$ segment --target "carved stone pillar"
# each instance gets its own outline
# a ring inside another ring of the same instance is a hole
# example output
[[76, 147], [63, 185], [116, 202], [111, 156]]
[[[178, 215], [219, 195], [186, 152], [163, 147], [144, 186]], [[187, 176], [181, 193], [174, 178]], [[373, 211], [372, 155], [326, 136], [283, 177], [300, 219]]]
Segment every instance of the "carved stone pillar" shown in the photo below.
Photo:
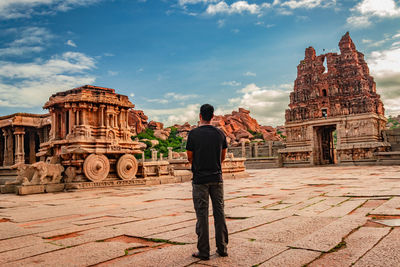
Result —
[[61, 113], [61, 116], [59, 116], [60, 120], [59, 122], [61, 126], [61, 129], [60, 138], [65, 138], [67, 132], [67, 128], [68, 126], [66, 124], [67, 111]]
[[80, 120], [80, 111], [81, 110], [77, 109], [75, 115], [75, 119], [76, 117], [75, 121], [76, 125], [80, 125], [81, 121]]
[[120, 129], [124, 128], [123, 125], [123, 112], [122, 108], [119, 112], [118, 116], [118, 120], [119, 128], [122, 128]]
[[257, 159], [258, 155], [258, 143], [254, 143], [254, 157], [256, 157]]
[[142, 155], [142, 162], [145, 162], [145, 152], [143, 150]]
[[81, 112], [81, 117], [82, 117], [81, 121], [83, 125], [87, 125], [88, 123], [88, 113], [86, 109], [82, 109]]
[[242, 157], [245, 158], [246, 156], [246, 152], [245, 143], [243, 140], [241, 143], [241, 147]]
[[126, 115], [126, 128], [129, 129], [130, 128], [129, 125], [129, 111], [127, 110], [125, 111]]
[[273, 156], [272, 151], [272, 147], [273, 141], [268, 141], [268, 156], [271, 157]]
[[8, 166], [13, 165], [13, 137], [11, 129], [3, 129], [4, 143], [4, 159], [3, 164], [4, 166]]
[[25, 163], [24, 143], [24, 134], [25, 136], [24, 128], [22, 127], [18, 127], [14, 129], [15, 145], [16, 143], [15, 150], [15, 159], [14, 163], [16, 164], [21, 163]]
[[56, 137], [57, 122], [56, 115], [55, 111], [52, 109], [51, 111], [50, 109], [52, 119], [51, 128], [51, 139], [55, 139]]
[[104, 127], [104, 109], [105, 105], [100, 105], [100, 111], [99, 109], [100, 115], [100, 126], [103, 127]]
[[69, 133], [72, 133], [74, 125], [75, 125], [75, 115], [73, 109], [69, 109]]
[[151, 149], [152, 157], [152, 161], [157, 161], [157, 150], [155, 149]]
[[29, 134], [29, 163], [31, 164], [36, 162], [36, 150], [35, 152], [36, 145], [35, 134], [32, 130]]
[[168, 147], [167, 150], [168, 148], [168, 159], [171, 160], [173, 159], [172, 147]]

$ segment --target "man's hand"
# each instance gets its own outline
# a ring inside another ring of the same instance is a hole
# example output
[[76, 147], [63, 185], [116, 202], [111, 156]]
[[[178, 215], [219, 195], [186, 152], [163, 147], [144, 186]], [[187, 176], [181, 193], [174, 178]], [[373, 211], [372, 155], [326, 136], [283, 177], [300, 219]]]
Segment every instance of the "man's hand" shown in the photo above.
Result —
[[226, 156], [227, 149], [225, 148], [226, 149], [222, 149], [221, 154], [221, 162], [223, 162], [225, 160]]
[[188, 150], [186, 151], [188, 160], [190, 164], [192, 164], [193, 158], [193, 152]]

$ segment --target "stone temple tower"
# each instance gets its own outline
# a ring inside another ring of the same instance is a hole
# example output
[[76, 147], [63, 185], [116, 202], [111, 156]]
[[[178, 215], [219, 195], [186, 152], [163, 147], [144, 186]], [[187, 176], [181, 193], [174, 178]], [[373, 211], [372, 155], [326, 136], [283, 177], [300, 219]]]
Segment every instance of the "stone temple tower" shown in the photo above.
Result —
[[357, 50], [348, 32], [339, 41], [340, 54], [334, 53], [328, 53], [317, 56], [313, 47], [308, 47], [305, 51], [305, 57], [297, 67], [297, 77], [294, 83], [294, 90], [290, 95], [290, 103], [285, 115], [285, 124], [287, 135], [286, 148], [281, 150], [282, 162], [284, 166], [359, 163], [366, 163], [376, 161], [375, 153], [388, 150], [389, 144], [382, 141], [382, 132], [385, 128], [386, 123], [383, 104], [376, 92], [376, 85], [373, 78], [369, 73], [369, 69], [362, 53]]

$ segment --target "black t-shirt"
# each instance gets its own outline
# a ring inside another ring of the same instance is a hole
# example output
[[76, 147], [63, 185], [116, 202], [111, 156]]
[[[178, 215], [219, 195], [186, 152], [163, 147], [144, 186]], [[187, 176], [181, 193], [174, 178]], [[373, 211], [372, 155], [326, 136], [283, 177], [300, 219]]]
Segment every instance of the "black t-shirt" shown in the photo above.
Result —
[[222, 182], [221, 155], [222, 149], [227, 148], [227, 142], [224, 133], [219, 129], [211, 125], [203, 125], [190, 131], [187, 142], [186, 149], [193, 152], [193, 161], [192, 165], [193, 179], [193, 184], [203, 184], [211, 182]]

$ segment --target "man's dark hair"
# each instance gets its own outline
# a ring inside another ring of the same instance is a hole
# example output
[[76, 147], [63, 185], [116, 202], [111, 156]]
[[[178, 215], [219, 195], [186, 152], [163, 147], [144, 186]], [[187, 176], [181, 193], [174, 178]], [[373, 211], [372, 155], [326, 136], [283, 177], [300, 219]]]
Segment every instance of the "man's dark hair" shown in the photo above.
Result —
[[204, 121], [211, 121], [212, 118], [214, 114], [214, 107], [212, 105], [208, 104], [203, 104], [200, 108], [200, 112], [201, 116]]

